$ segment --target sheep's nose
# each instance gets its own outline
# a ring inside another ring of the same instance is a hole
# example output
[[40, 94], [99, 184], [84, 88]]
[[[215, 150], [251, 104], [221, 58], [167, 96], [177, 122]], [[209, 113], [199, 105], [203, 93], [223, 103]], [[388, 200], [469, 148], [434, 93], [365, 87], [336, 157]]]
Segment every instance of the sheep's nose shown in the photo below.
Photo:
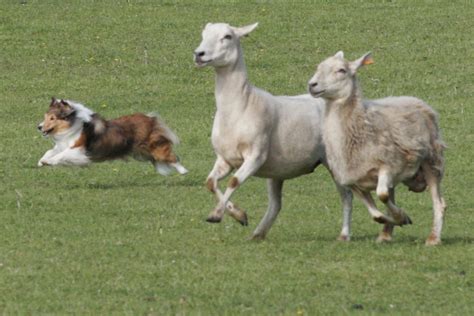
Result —
[[195, 51], [194, 54], [196, 57], [203, 57], [205, 54], [205, 52], [203, 51]]
[[319, 84], [316, 82], [312, 82], [314, 83], [310, 82], [309, 84], [311, 88], [313, 88], [317, 86]]

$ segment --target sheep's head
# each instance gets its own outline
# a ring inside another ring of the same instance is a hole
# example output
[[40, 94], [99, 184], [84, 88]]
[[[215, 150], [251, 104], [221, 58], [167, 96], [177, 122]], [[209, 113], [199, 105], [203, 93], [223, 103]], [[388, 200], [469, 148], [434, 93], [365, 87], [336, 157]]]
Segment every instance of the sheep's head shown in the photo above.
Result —
[[310, 94], [314, 97], [322, 97], [329, 100], [343, 98], [350, 96], [355, 86], [355, 78], [357, 70], [364, 65], [372, 64], [373, 60], [370, 52], [355, 61], [350, 62], [344, 59], [344, 55], [342, 51], [339, 52], [323, 61], [318, 65], [315, 75], [308, 81], [308, 87]]
[[248, 34], [257, 27], [258, 23], [242, 27], [233, 27], [228, 24], [222, 23], [208, 23], [205, 27], [202, 33], [202, 41], [198, 48], [194, 51], [194, 61], [198, 67], [203, 67], [209, 65], [216, 67], [222, 67], [234, 64], [238, 59], [240, 52], [240, 38]]

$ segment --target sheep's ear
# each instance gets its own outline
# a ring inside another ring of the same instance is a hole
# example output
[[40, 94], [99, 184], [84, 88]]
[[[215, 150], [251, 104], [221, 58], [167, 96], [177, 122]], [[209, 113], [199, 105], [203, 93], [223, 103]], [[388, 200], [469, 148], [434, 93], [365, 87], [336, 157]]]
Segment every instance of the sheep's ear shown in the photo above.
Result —
[[213, 24], [209, 22], [209, 23], [206, 24], [204, 28], [207, 28], [211, 25]]
[[232, 27], [233, 30], [237, 37], [241, 37], [246, 36], [251, 32], [258, 26], [258, 22], [253, 24], [241, 27]]
[[344, 55], [343, 51], [339, 51], [333, 56], [341, 59], [344, 59]]
[[349, 66], [352, 72], [354, 73], [361, 67], [367, 65], [373, 64], [374, 62], [374, 61], [371, 55], [371, 52], [369, 52], [367, 53], [358, 59], [354, 61], [349, 63]]

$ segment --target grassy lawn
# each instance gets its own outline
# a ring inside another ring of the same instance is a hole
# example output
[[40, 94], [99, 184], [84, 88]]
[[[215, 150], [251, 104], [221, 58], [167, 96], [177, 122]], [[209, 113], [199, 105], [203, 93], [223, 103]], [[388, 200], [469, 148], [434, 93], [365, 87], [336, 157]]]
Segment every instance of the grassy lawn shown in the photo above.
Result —
[[[474, 194], [473, 144], [474, 140], [474, 5], [465, 1], [300, 1], [170, 1], [64, 1], [2, 0], [0, 6], [0, 177], [0, 314], [110, 314], [247, 315], [382, 314], [419, 314], [460, 315], [474, 314]], [[258, 243], [246, 240], [263, 215], [267, 204], [265, 180], [253, 178], [235, 193], [233, 200], [248, 212], [250, 225], [244, 228], [227, 216], [221, 224], [208, 224], [204, 220], [216, 201], [203, 185], [215, 157], [209, 140], [215, 107], [213, 70], [194, 68], [191, 54], [201, 41], [201, 29], [208, 21], [244, 25], [259, 21], [259, 27], [242, 43], [251, 82], [275, 94], [303, 94], [318, 62], [341, 49], [353, 60], [370, 49], [376, 62], [359, 74], [367, 98], [391, 95], [417, 95], [438, 110], [444, 138], [448, 146], [443, 190], [448, 205], [441, 247], [428, 248], [423, 245], [431, 227], [432, 213], [429, 194], [412, 194], [400, 186], [398, 200], [410, 215], [415, 225], [396, 229], [394, 243], [380, 245], [373, 242], [382, 226], [372, 221], [359, 200], [354, 205], [352, 242], [336, 242], [342, 219], [338, 195], [326, 170], [319, 168], [312, 174], [285, 183], [283, 209], [266, 241]], [[190, 172], [187, 176], [162, 177], [155, 173], [151, 164], [119, 161], [99, 164], [86, 168], [36, 168], [37, 161], [52, 144], [35, 130], [52, 96], [80, 101], [109, 118], [134, 112], [158, 112], [182, 139], [177, 151]]]

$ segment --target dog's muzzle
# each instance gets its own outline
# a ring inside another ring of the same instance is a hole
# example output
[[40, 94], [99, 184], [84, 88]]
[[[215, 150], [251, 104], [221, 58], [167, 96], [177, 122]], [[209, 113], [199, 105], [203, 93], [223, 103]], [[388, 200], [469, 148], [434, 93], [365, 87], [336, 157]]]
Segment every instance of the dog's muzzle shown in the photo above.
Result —
[[50, 129], [45, 131], [44, 129], [43, 131], [43, 125], [41, 124], [40, 123], [37, 127], [37, 129], [41, 132], [43, 136], [47, 136], [53, 129], [53, 128]]

